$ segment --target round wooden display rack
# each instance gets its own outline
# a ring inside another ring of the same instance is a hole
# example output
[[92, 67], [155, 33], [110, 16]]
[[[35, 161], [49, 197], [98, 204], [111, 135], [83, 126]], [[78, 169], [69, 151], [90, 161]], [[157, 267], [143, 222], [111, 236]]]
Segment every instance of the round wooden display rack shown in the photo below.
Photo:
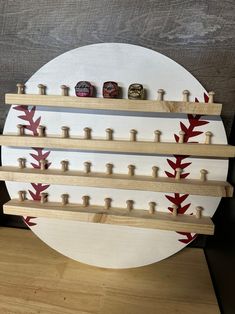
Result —
[[[221, 198], [232, 196], [233, 188], [226, 180], [228, 165], [227, 157], [234, 157], [235, 148], [227, 144], [224, 128], [220, 116], [222, 105], [214, 102], [214, 92], [207, 93], [194, 77], [178, 64], [163, 55], [139, 46], [112, 43], [86, 46], [68, 52], [51, 61], [40, 69], [24, 84], [17, 84], [17, 94], [6, 94], [6, 104], [12, 105], [7, 118], [3, 134], [0, 138], [2, 149], [2, 166], [0, 170], [1, 179], [5, 180], [11, 199], [4, 207], [4, 213], [24, 216], [26, 223], [36, 235], [53, 248], [65, 255], [82, 262], [101, 267], [118, 268], [136, 267], [159, 261], [177, 252], [194, 239], [197, 233], [213, 234], [214, 226], [211, 220]], [[117, 82], [122, 90], [123, 99], [102, 99], [102, 83], [109, 80]], [[79, 80], [89, 80], [96, 88], [96, 97], [81, 98], [75, 96], [74, 87]], [[137, 82], [143, 84], [148, 99], [138, 101], [125, 99], [129, 84]]]

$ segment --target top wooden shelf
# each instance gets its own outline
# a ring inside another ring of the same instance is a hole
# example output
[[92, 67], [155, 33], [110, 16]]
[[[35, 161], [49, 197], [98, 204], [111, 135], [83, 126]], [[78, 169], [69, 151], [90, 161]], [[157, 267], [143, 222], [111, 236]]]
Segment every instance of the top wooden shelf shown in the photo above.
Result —
[[100, 98], [68, 96], [52, 95], [23, 94], [22, 94], [5, 94], [5, 103], [9, 105], [32, 105], [56, 107], [71, 108], [93, 110], [106, 110], [115, 111], [138, 112], [161, 113], [191, 114], [210, 115], [221, 115], [222, 104], [216, 103], [191, 102], [185, 101], [145, 100], [140, 100], [136, 101], [127, 99], [116, 99]]

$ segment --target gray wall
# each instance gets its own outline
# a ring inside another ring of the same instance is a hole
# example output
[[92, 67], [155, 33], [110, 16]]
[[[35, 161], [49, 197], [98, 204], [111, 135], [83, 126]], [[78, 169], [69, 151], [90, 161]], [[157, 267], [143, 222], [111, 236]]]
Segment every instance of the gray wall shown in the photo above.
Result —
[[214, 90], [216, 94], [216, 100], [223, 103], [223, 117], [227, 132], [230, 133], [234, 112], [234, 60], [235, 50], [234, 31], [235, 1], [203, 1], [199, 0], [187, 1], [116, 0], [81, 1], [29, 0], [20, 1], [0, 0], [0, 7], [0, 53], [1, 57], [0, 62], [1, 73], [0, 84], [0, 127], [3, 126], [7, 110], [4, 106], [3, 95], [8, 91], [14, 91], [16, 82], [25, 81], [41, 66], [58, 55], [73, 48], [89, 44], [103, 42], [117, 42], [130, 43], [144, 46], [160, 52], [173, 59], [191, 72], [203, 85], [208, 90]]

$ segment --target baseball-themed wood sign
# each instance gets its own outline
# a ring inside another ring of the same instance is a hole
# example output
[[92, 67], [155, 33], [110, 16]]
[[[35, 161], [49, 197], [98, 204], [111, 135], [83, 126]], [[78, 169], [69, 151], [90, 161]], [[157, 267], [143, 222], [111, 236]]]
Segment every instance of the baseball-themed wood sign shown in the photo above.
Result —
[[228, 158], [235, 156], [235, 148], [227, 144], [226, 134], [220, 116], [222, 105], [214, 102], [214, 92], [207, 92], [189, 72], [172, 60], [154, 51], [139, 46], [116, 43], [105, 43], [81, 47], [63, 54], [43, 66], [25, 84], [17, 83], [17, 93], [6, 94], [6, 104], [11, 106], [0, 141], [2, 148], [2, 166], [0, 170], [0, 178], [5, 181], [11, 200], [4, 205], [4, 213], [22, 216], [26, 224], [40, 239], [59, 252], [75, 260], [95, 266], [110, 268], [126, 268], [142, 266], [162, 260], [181, 250], [199, 234], [213, 235], [214, 227], [211, 219], [222, 197], [232, 197], [233, 187], [227, 182]]

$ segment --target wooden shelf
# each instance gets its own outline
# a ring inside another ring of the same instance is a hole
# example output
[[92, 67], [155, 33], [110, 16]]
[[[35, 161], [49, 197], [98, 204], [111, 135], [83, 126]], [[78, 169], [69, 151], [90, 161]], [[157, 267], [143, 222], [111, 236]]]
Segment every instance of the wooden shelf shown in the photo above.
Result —
[[5, 214], [26, 216], [37, 217], [41, 217], [57, 219], [78, 220], [78, 221], [96, 223], [119, 225], [142, 228], [159, 229], [203, 234], [212, 235], [214, 232], [214, 227], [213, 223], [209, 217], [202, 217], [198, 220], [195, 216], [189, 215], [180, 215], [174, 216], [170, 213], [158, 212], [151, 214], [146, 210], [138, 209], [134, 209], [130, 212], [125, 209], [119, 208], [113, 208], [106, 210], [101, 206], [91, 206], [85, 207], [78, 204], [68, 204], [64, 206], [60, 203], [56, 202], [49, 202], [42, 204], [39, 202], [28, 200], [21, 202], [16, 200], [12, 200], [3, 205], [3, 210]]
[[148, 176], [138, 175], [130, 176], [123, 174], [116, 174], [108, 175], [104, 173], [90, 172], [92, 173], [87, 174], [81, 171], [77, 171], [71, 170], [63, 172], [61, 170], [51, 169], [43, 170], [32, 168], [27, 168], [21, 169], [16, 167], [6, 166], [2, 166], [0, 169], [0, 180], [23, 182], [39, 182], [49, 184], [80, 186], [120, 189], [139, 190], [145, 191], [181, 193], [187, 194], [220, 197], [233, 197], [233, 187], [228, 182], [218, 181], [203, 181], [195, 179], [183, 179], [177, 180], [173, 178], [160, 178], [162, 177], [155, 178]]
[[[1, 289], [0, 293], [2, 314], [30, 314], [34, 313], [79, 314], [85, 313], [100, 314], [141, 314], [146, 313], [150, 314], [161, 313], [173, 314], [178, 313], [205, 314], [220, 314], [220, 313], [203, 249], [186, 247], [182, 250], [168, 258], [156, 263], [142, 267], [119, 270], [91, 266], [71, 259], [54, 250], [46, 244], [30, 230], [1, 227], [0, 232], [0, 245], [1, 249], [0, 260], [1, 271], [0, 275]], [[101, 248], [97, 253], [93, 252], [94, 260], [99, 253], [103, 253]], [[130, 255], [128, 242], [126, 244], [126, 252]], [[71, 241], [79, 240], [71, 236]], [[232, 270], [232, 260], [229, 266]], [[223, 274], [222, 268], [218, 274]], [[95, 244], [99, 239], [95, 239]]]
[[173, 154], [182, 155], [201, 156], [206, 157], [235, 157], [235, 147], [230, 145], [220, 144], [177, 143], [165, 142], [138, 141], [134, 142], [126, 140], [114, 140], [110, 141], [103, 139], [95, 139], [89, 140], [78, 137], [63, 138], [56, 136], [49, 136], [43, 137], [24, 135], [25, 136], [9, 135], [0, 135], [0, 145], [4, 146], [27, 147], [40, 147], [51, 148], [66, 149], [90, 151], [95, 151], [119, 153], [142, 153], [140, 154], [171, 155]]
[[[203, 314], [221, 314], [214, 291], [207, 263], [203, 249], [186, 247], [171, 257], [147, 266], [120, 270], [86, 265], [61, 254], [50, 247], [31, 231], [25, 229], [1, 227], [0, 232], [0, 245], [1, 249], [0, 262], [1, 273], [0, 275], [1, 289], [0, 293], [2, 314], [30, 314], [34, 313], [53, 314], [82, 314], [86, 313], [99, 314], [141, 314], [146, 313], [151, 314], [162, 313], [173, 314], [180, 313]], [[219, 273], [229, 279], [230, 274], [221, 269]], [[233, 265], [227, 256], [228, 265], [231, 270]], [[98, 254], [103, 252], [101, 248], [97, 253], [93, 252], [95, 259]], [[128, 242], [125, 251], [130, 255]], [[71, 234], [71, 242], [75, 240]], [[232, 294], [230, 298], [232, 308]], [[95, 245], [99, 239], [95, 239]]]
[[127, 99], [87, 98], [72, 96], [46, 95], [26, 94], [5, 94], [5, 103], [11, 105], [34, 105], [56, 107], [99, 110], [139, 112], [146, 112], [185, 113], [191, 114], [212, 115], [221, 115], [222, 104], [214, 103], [202, 103], [178, 101], [168, 101], [146, 100], [141, 100], [135, 101]]

